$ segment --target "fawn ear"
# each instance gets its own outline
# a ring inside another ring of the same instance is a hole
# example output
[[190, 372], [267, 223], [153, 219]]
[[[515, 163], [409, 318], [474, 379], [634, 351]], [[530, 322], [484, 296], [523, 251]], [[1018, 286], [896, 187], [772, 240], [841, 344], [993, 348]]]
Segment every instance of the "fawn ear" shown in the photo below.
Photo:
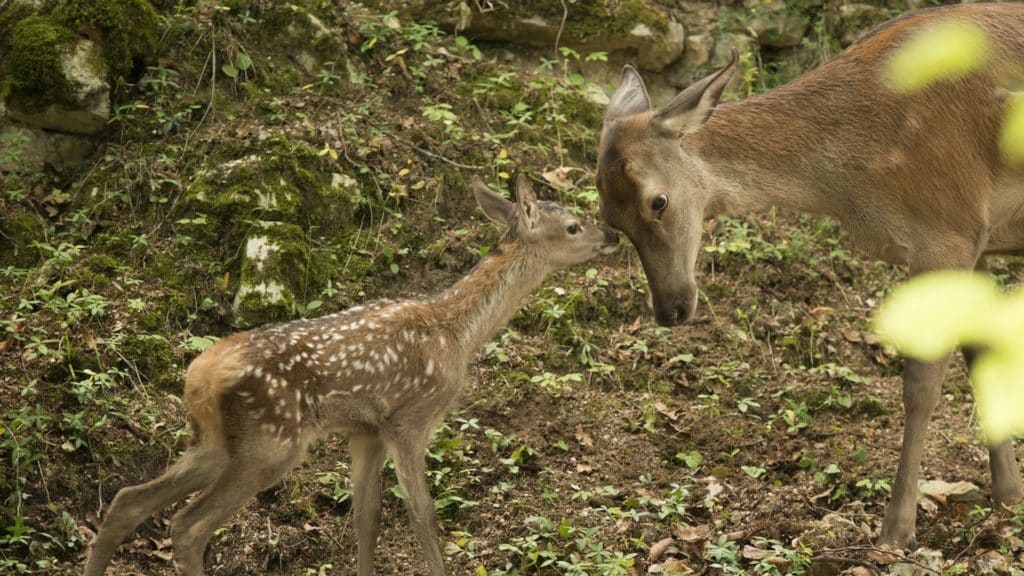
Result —
[[672, 133], [679, 134], [695, 131], [701, 127], [711, 116], [726, 86], [734, 74], [737, 66], [738, 58], [738, 52], [733, 49], [730, 62], [720, 70], [706, 77], [690, 86], [681, 92], [663, 109], [656, 114], [655, 120]]
[[499, 224], [507, 226], [509, 225], [512, 215], [515, 210], [515, 205], [487, 186], [479, 176], [474, 176], [472, 180], [472, 189], [475, 197], [479, 205], [489, 219]]
[[517, 180], [517, 204], [520, 222], [524, 224], [527, 229], [532, 229], [536, 222], [538, 208], [536, 198], [528, 178], [524, 175], [520, 174]]

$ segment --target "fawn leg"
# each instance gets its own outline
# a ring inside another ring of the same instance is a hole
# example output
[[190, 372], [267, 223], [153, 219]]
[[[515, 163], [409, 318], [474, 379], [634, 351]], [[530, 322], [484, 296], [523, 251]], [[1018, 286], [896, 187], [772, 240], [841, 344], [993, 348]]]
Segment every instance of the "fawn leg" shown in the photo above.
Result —
[[384, 444], [378, 436], [369, 434], [361, 434], [350, 437], [351, 473], [353, 492], [353, 513], [358, 543], [358, 576], [373, 576], [374, 552], [379, 533], [380, 512], [382, 503], [381, 496], [381, 474], [385, 453]]
[[440, 548], [435, 509], [427, 484], [425, 460], [425, 442], [409, 442], [406, 438], [405, 441], [388, 441], [388, 447], [393, 456], [399, 483], [405, 494], [405, 502], [412, 527], [423, 550], [431, 576], [445, 576], [446, 573]]
[[[992, 481], [992, 492], [995, 505], [1004, 504], [1010, 505], [1016, 504], [1024, 500], [1024, 493], [1022, 493], [1020, 471], [1017, 463], [1013, 440], [1008, 439], [998, 444], [989, 446], [989, 462]], [[962, 350], [969, 370], [973, 372], [974, 364], [980, 351], [973, 348], [967, 347]]]
[[128, 537], [145, 518], [192, 493], [209, 485], [219, 474], [224, 462], [224, 453], [218, 449], [203, 445], [199, 445], [188, 450], [159, 477], [149, 482], [121, 489], [116, 495], [104, 517], [102, 525], [90, 544], [83, 576], [103, 576], [106, 567], [118, 546]]
[[903, 375], [903, 401], [905, 412], [905, 424], [901, 454], [891, 500], [886, 509], [879, 542], [903, 548], [913, 543], [915, 534], [916, 512], [916, 501], [922, 454], [929, 421], [940, 394], [943, 377], [946, 372], [950, 355], [943, 359], [930, 363], [907, 359]]
[[[226, 467], [223, 473], [210, 487], [174, 516], [171, 527], [175, 565], [182, 576], [201, 576], [203, 572], [203, 553], [214, 530], [237, 512], [242, 506], [259, 492], [271, 486], [299, 462], [305, 453], [304, 446], [298, 448], [247, 450], [244, 457], [234, 457]], [[273, 440], [265, 440], [267, 445]]]

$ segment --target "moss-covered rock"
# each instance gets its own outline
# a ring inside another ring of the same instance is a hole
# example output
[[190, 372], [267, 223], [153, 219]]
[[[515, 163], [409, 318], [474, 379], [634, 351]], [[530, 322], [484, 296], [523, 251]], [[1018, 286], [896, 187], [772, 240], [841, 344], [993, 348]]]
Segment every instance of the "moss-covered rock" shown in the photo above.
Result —
[[37, 248], [33, 248], [33, 243], [45, 241], [44, 226], [42, 221], [36, 214], [22, 210], [15, 209], [0, 219], [0, 267], [12, 266], [26, 268], [37, 264], [41, 255]]
[[139, 372], [144, 381], [164, 390], [179, 390], [181, 385], [181, 375], [180, 360], [172, 344], [162, 336], [153, 334], [126, 335], [118, 344], [118, 349], [125, 361], [135, 367]]
[[73, 280], [76, 286], [84, 287], [92, 291], [99, 291], [109, 286], [112, 281], [121, 274], [122, 266], [120, 262], [111, 256], [103, 254], [92, 254], [80, 260], [73, 265], [69, 273], [69, 279]]
[[106, 62], [112, 79], [116, 82], [127, 77], [155, 54], [160, 32], [159, 20], [151, 4], [146, 0], [64, 0], [55, 11], [55, 17], [66, 27], [88, 37], [103, 47]]
[[74, 49], [78, 39], [72, 32], [48, 16], [32, 16], [20, 20], [13, 25], [9, 40], [10, 48], [3, 61], [3, 83], [2, 94], [9, 108], [30, 111], [40, 111], [53, 104], [73, 104], [76, 86], [65, 75], [64, 62]]
[[208, 223], [203, 231], [206, 241], [237, 246], [248, 233], [252, 220], [278, 221], [298, 225], [318, 236], [339, 237], [352, 225], [356, 199], [361, 193], [357, 182], [352, 179], [337, 176], [311, 146], [293, 141], [282, 135], [267, 138], [249, 154], [201, 172], [189, 186], [185, 208], [188, 212], [205, 215]]
[[36, 14], [35, 8], [27, 4], [17, 2], [0, 12], [0, 53], [7, 54], [10, 47], [11, 37], [15, 26], [21, 21]]
[[609, 53], [626, 53], [642, 69], [659, 70], [677, 58], [682, 51], [685, 35], [681, 25], [671, 20], [664, 10], [649, 0], [597, 0], [564, 4], [567, 11], [563, 25], [563, 4], [544, 0], [519, 0], [501, 3], [486, 11], [465, 10], [453, 4], [421, 0], [411, 4], [410, 13], [419, 18], [428, 17], [460, 30], [469, 37], [487, 42], [506, 42], [539, 47], [551, 47], [556, 42], [581, 52], [602, 51]]
[[322, 267], [314, 264], [302, 229], [292, 224], [264, 221], [252, 231], [245, 244], [245, 257], [241, 269], [241, 279], [234, 303], [236, 321], [241, 325], [251, 325], [290, 318], [295, 308], [296, 293], [302, 294], [310, 284], [322, 284], [318, 280], [324, 271]]
[[330, 252], [312, 249], [307, 241], [305, 232], [297, 225], [279, 222], [263, 221], [255, 226], [246, 240], [238, 290], [234, 300], [235, 323], [239, 325], [248, 326], [292, 317], [299, 306], [314, 298], [338, 270], [337, 261]]

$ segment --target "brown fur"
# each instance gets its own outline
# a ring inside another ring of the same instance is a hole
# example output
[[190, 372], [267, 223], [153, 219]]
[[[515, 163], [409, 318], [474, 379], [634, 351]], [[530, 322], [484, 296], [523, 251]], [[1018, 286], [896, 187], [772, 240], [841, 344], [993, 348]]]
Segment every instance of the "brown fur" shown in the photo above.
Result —
[[220, 340], [208, 348], [190, 364], [186, 372], [183, 398], [196, 432], [200, 434], [202, 441], [213, 441], [224, 445], [224, 430], [220, 407], [222, 396], [241, 381], [243, 368], [248, 364], [242, 343], [247, 333], [240, 333]]

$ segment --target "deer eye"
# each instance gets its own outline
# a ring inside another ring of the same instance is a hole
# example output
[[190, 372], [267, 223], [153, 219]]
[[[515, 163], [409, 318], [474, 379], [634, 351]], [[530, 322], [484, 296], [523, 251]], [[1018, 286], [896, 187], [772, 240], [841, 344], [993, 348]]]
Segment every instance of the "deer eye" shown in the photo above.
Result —
[[668, 204], [668, 199], [667, 195], [663, 194], [659, 194], [652, 199], [650, 204], [652, 212], [659, 218], [666, 208]]
[[581, 229], [580, 225], [578, 223], [574, 223], [567, 227], [567, 232], [571, 235], [575, 235], [580, 233]]

